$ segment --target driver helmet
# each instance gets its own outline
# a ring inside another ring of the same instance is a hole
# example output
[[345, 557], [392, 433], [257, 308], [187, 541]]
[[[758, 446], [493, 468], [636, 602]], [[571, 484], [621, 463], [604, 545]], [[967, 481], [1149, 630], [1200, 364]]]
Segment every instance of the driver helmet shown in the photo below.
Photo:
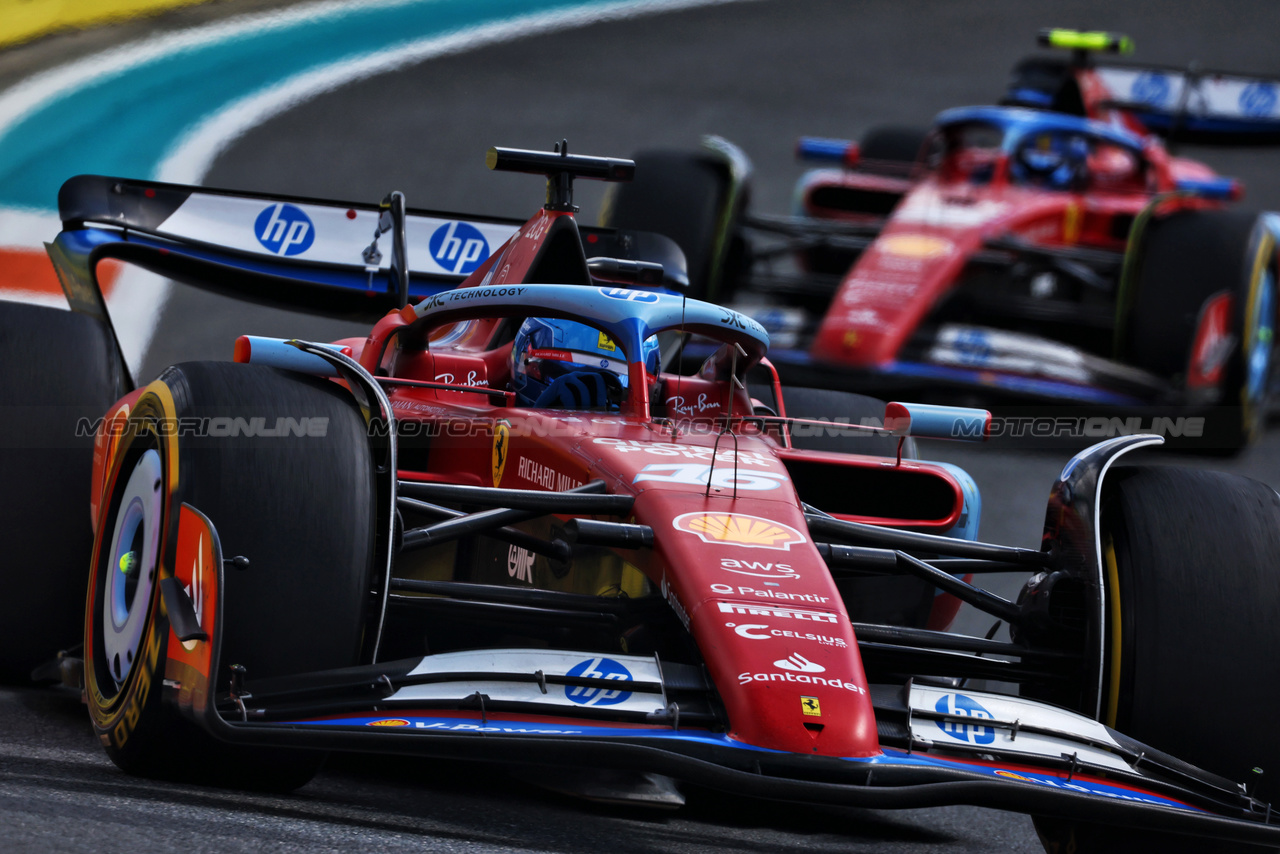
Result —
[[[519, 405], [540, 408], [589, 409], [616, 408], [624, 398], [629, 381], [627, 360], [621, 349], [606, 333], [581, 322], [547, 318], [527, 318], [516, 333], [512, 349], [512, 384]], [[656, 378], [659, 370], [659, 346], [656, 336], [651, 336], [643, 345], [643, 361], [650, 378]]]
[[1046, 133], [1029, 140], [1021, 147], [1014, 168], [1016, 177], [1037, 182], [1052, 189], [1066, 190], [1072, 188], [1085, 165], [1089, 154], [1089, 144], [1085, 138], [1078, 136], [1067, 136]]

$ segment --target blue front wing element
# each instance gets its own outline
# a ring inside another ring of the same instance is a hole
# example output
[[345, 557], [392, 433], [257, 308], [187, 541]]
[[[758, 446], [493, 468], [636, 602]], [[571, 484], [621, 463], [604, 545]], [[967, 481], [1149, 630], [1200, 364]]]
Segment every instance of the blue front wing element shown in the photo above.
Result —
[[[580, 737], [596, 739], [617, 739], [698, 744], [751, 752], [780, 753], [735, 740], [726, 735], [697, 729], [654, 729], [570, 721], [554, 722], [491, 717], [485, 720], [414, 713], [399, 714], [389, 712], [381, 715], [355, 714], [317, 720], [301, 720], [277, 724], [282, 727], [368, 727], [384, 731], [395, 730], [424, 734], [435, 733], [564, 737]], [[977, 764], [935, 755], [912, 753], [887, 747], [880, 757], [847, 757], [844, 761], [868, 765], [886, 765], [959, 770], [983, 775], [993, 779], [1026, 783], [1062, 791], [1198, 812], [1202, 810], [1177, 800], [1122, 785], [1098, 782], [1075, 775], [1069, 780], [1054, 775], [996, 765]]]

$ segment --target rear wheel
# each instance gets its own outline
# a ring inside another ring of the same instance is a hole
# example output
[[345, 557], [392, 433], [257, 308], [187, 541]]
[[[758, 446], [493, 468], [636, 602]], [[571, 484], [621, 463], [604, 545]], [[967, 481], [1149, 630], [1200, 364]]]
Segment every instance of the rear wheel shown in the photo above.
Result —
[[[1217, 398], [1205, 421], [1204, 445], [1235, 452], [1257, 438], [1264, 425], [1269, 398], [1277, 306], [1274, 264], [1275, 240], [1257, 214], [1232, 211], [1188, 211], [1149, 221], [1142, 234], [1133, 285], [1136, 291], [1129, 300], [1120, 355], [1128, 361], [1185, 387], [1196, 372], [1216, 378], [1207, 390]], [[1197, 333], [1212, 302], [1221, 295], [1229, 295], [1231, 304], [1223, 335], [1197, 342]]]
[[[883, 425], [886, 406], [885, 401], [869, 396], [844, 391], [799, 387], [784, 388], [783, 399], [788, 417], [804, 419], [837, 421], [853, 424]], [[804, 429], [804, 425], [797, 425], [792, 431], [792, 444], [799, 449], [889, 457], [897, 458], [899, 439], [893, 436], [818, 428]], [[773, 401], [772, 389], [765, 386], [752, 386], [751, 393], [755, 398], [766, 401]], [[908, 438], [903, 445], [903, 457], [914, 457], [916, 452], [914, 441]]]
[[5, 593], [0, 599], [0, 681], [28, 681], [34, 667], [79, 644], [83, 633], [83, 592], [93, 543], [87, 488], [92, 476], [93, 430], [87, 428], [126, 392], [125, 377], [109, 329], [95, 318], [64, 310], [0, 301], [0, 391], [11, 410], [0, 422], [0, 517], [11, 534], [0, 573]]
[[[226, 557], [246, 556], [250, 567], [224, 574], [222, 674], [212, 674], [219, 690], [226, 690], [230, 665], [242, 665], [250, 679], [350, 666], [360, 663], [374, 551], [373, 469], [363, 420], [338, 386], [252, 366], [224, 363], [189, 363], [169, 368], [137, 401], [110, 470], [92, 568], [85, 624], [86, 695], [93, 724], [114, 763], [131, 774], [236, 787], [285, 790], [300, 786], [314, 774], [324, 756], [309, 752], [238, 747], [220, 743], [176, 712], [164, 695], [166, 650], [170, 637], [159, 581], [171, 575], [179, 508], [187, 502], [213, 523]], [[305, 425], [304, 435], [263, 435], [288, 420]]]
[[732, 189], [727, 168], [712, 156], [698, 152], [658, 150], [635, 154], [636, 176], [632, 182], [611, 185], [601, 221], [607, 227], [638, 229], [663, 234], [676, 242], [684, 253], [690, 282], [689, 297], [721, 302], [728, 300], [733, 284], [729, 261], [734, 252], [736, 211], [727, 211]]
[[884, 163], [905, 164], [914, 164], [919, 157], [925, 141], [929, 134], [929, 129], [911, 126], [882, 126], [869, 129], [863, 136], [859, 145], [859, 159]]
[[[1159, 467], [1114, 470], [1103, 505], [1104, 567], [1109, 593], [1107, 637], [1112, 638], [1104, 682], [1103, 722], [1149, 746], [1235, 782], [1249, 784], [1251, 793], [1265, 802], [1280, 796], [1280, 737], [1271, 728], [1243, 723], [1269, 720], [1280, 698], [1280, 662], [1272, 652], [1279, 641], [1274, 615], [1280, 612], [1280, 577], [1276, 575], [1275, 556], [1280, 553], [1280, 495], [1258, 481], [1222, 473]], [[1037, 827], [1048, 843], [1076, 843], [1078, 851], [1127, 852], [1156, 845], [1163, 852], [1252, 851], [1253, 847], [1170, 837], [1057, 820], [1037, 819]]]

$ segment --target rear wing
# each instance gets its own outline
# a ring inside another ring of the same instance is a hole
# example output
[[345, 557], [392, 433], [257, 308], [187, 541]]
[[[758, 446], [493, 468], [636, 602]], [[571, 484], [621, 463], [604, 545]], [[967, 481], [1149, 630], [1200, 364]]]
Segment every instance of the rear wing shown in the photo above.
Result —
[[1183, 140], [1225, 143], [1280, 143], [1280, 79], [1230, 72], [1168, 67], [1097, 63], [1092, 67], [1108, 92], [1105, 105], [1125, 110], [1152, 132]]
[[[403, 215], [403, 243], [408, 283], [405, 289], [392, 263], [398, 228], [386, 233], [386, 207], [84, 175], [70, 178], [59, 191], [59, 210], [64, 229], [47, 248], [72, 309], [109, 321], [95, 270], [100, 259], [116, 258], [184, 283], [255, 303], [372, 322], [391, 310], [453, 288], [488, 260], [524, 223], [518, 220], [409, 209]], [[673, 242], [659, 234], [585, 227], [579, 229], [586, 256], [660, 262], [674, 288], [687, 281], [683, 254]]]

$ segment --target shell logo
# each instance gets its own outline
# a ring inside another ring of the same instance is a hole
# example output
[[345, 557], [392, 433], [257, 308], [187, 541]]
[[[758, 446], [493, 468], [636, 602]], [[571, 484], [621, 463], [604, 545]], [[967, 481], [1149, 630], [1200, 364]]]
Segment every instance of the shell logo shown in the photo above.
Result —
[[1036, 782], [1035, 780], [1015, 773], [1010, 771], [1000, 769], [993, 772], [997, 775], [1006, 778], [1026, 782]]
[[944, 257], [952, 252], [955, 247], [953, 242], [945, 238], [923, 234], [890, 234], [876, 242], [876, 247], [883, 252], [899, 256], [926, 260]]
[[673, 522], [673, 526], [678, 530], [698, 536], [703, 542], [716, 545], [731, 545], [754, 548], [789, 551], [790, 546], [807, 542], [806, 537], [795, 529], [787, 525], [762, 518], [743, 514], [731, 513], [696, 512], [679, 515]]
[[371, 721], [367, 723], [368, 726], [391, 727], [395, 727], [410, 726], [410, 721], [403, 719], [382, 719], [384, 720]]

